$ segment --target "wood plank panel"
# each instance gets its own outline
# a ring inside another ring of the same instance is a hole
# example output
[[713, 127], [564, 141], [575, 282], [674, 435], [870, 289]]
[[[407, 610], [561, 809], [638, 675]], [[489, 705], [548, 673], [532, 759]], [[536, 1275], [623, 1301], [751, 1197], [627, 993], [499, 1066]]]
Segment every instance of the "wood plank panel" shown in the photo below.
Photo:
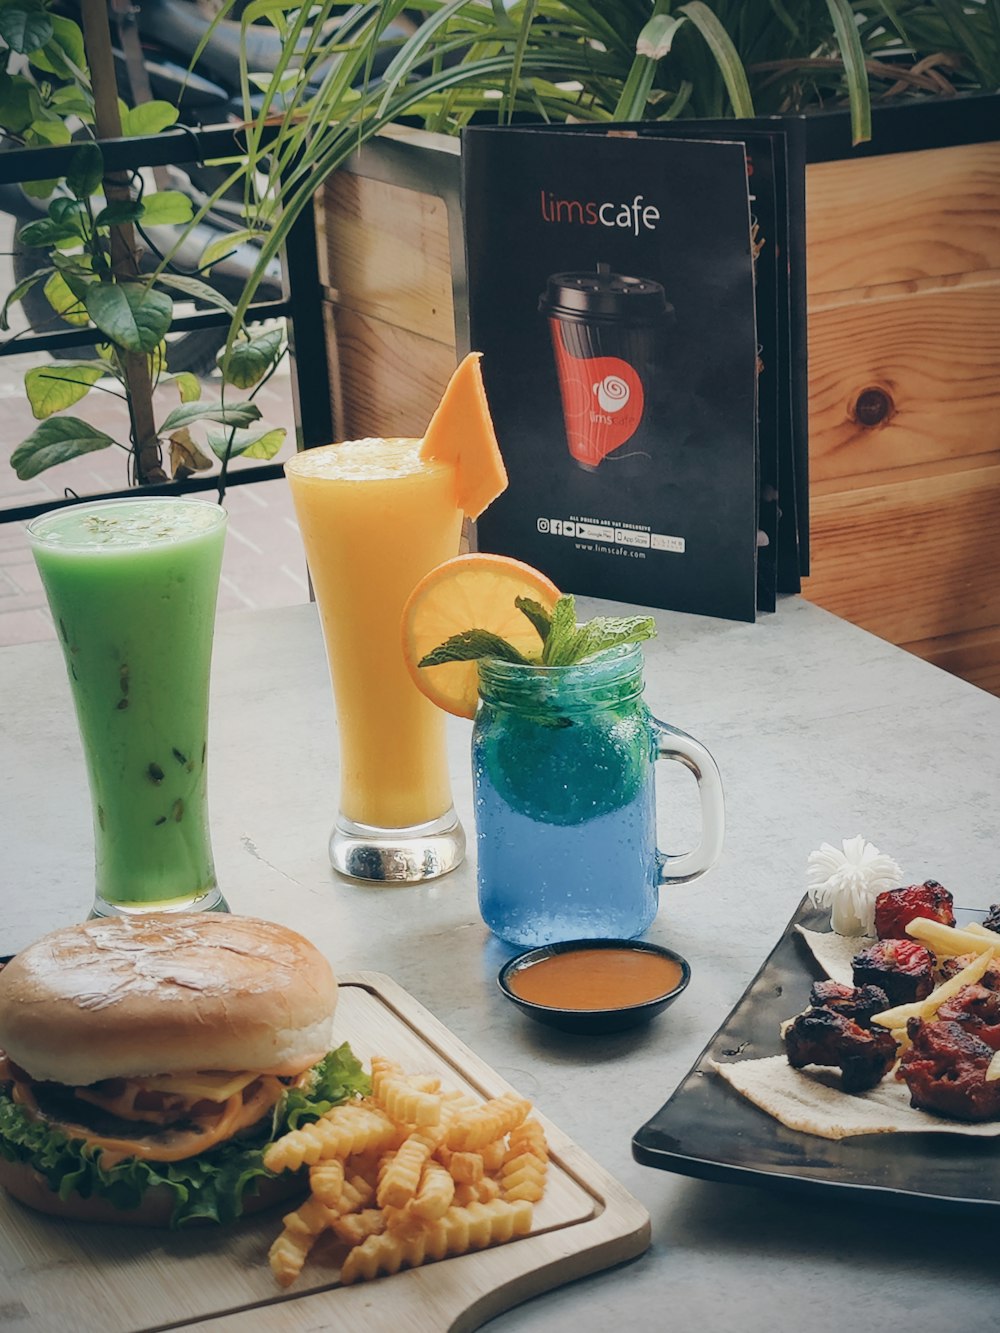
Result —
[[851, 160], [812, 164], [807, 168], [808, 286], [810, 293], [837, 291], [881, 283], [1000, 268], [1000, 143], [994, 142]]
[[336, 356], [336, 379], [340, 389], [340, 401], [334, 410], [340, 438], [356, 438], [371, 435], [396, 436], [422, 436], [457, 362], [454, 344], [443, 343], [350, 310], [331, 307], [332, 346]]
[[454, 344], [454, 313], [447, 209], [444, 201], [436, 196], [344, 172], [334, 173], [322, 190], [318, 215], [322, 220], [319, 245], [321, 281], [334, 292], [337, 304], [441, 342]]
[[813, 306], [809, 318], [809, 390], [810, 474], [813, 482], [988, 452], [1000, 448], [1000, 271], [949, 285], [881, 296], [877, 291], [855, 302]]
[[814, 495], [812, 509], [813, 573], [802, 585], [806, 598], [892, 642], [901, 644], [1000, 625], [1000, 465], [985, 467], [970, 467], [956, 473], [913, 478], [847, 492]]
[[965, 632], [933, 639], [926, 639], [900, 645], [907, 650], [949, 672], [991, 693], [1000, 696], [1000, 624], [985, 629]]

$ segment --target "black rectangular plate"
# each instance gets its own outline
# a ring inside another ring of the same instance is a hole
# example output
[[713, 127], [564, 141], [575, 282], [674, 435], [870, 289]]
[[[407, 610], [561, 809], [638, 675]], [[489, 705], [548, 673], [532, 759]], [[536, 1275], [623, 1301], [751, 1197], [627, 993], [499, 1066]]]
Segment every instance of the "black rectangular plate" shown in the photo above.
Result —
[[[821, 931], [829, 928], [829, 913], [813, 908], [805, 897], [777, 944], [736, 1006], [668, 1101], [632, 1138], [633, 1155], [640, 1163], [688, 1176], [823, 1195], [863, 1192], [863, 1202], [969, 1213], [995, 1210], [1000, 1201], [1000, 1140], [937, 1133], [875, 1134], [833, 1141], [791, 1130], [752, 1104], [709, 1068], [709, 1060], [755, 1059], [782, 1053], [778, 1024], [806, 1008], [811, 983], [825, 976], [795, 926]], [[984, 912], [956, 909], [958, 924], [983, 920]]]

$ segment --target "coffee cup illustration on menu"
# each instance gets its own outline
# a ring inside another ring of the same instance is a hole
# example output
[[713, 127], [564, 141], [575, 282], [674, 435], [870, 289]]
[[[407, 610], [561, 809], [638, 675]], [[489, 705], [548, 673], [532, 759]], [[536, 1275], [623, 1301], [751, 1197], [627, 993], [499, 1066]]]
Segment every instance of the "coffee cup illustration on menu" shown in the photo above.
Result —
[[539, 310], [548, 317], [562, 404], [569, 454], [585, 470], [596, 470], [605, 459], [636, 439], [645, 418], [650, 389], [657, 375], [664, 373], [665, 333], [674, 315], [661, 284], [650, 279], [612, 272], [609, 265], [599, 262], [594, 270], [551, 274], [539, 302]]

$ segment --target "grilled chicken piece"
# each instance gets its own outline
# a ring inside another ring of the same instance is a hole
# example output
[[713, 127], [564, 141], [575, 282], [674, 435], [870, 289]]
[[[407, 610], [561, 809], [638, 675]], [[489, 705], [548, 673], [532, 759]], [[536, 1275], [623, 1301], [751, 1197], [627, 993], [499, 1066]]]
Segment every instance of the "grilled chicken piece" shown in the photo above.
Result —
[[[942, 979], [949, 980], [960, 972], [973, 961], [979, 955], [971, 954], [966, 954], [942, 960], [939, 968]], [[1000, 992], [1000, 960], [994, 959], [989, 965], [986, 971], [980, 978], [978, 984], [987, 989]]]
[[905, 927], [913, 919], [923, 917], [951, 926], [955, 924], [952, 894], [937, 881], [929, 880], [920, 885], [913, 885], [883, 892], [877, 895], [875, 905], [875, 919], [876, 933], [879, 939], [909, 939]]
[[991, 905], [983, 922], [984, 927], [995, 932], [1000, 932], [1000, 903]]
[[978, 984], [972, 984], [965, 987], [955, 996], [940, 1006], [937, 1012], [937, 1021], [953, 1021], [961, 1024], [966, 1031], [976, 1036], [994, 1051], [1000, 1050], [1000, 992]]
[[888, 939], [880, 941], [857, 954], [852, 961], [854, 984], [859, 987], [873, 985], [883, 989], [893, 1007], [925, 998], [934, 987], [932, 954], [923, 945], [908, 939]]
[[912, 1018], [907, 1027], [912, 1044], [900, 1061], [897, 1077], [906, 1083], [913, 1107], [954, 1119], [970, 1122], [984, 1121], [1000, 1117], [1000, 1080], [986, 1082], [985, 1074], [993, 1055], [991, 1047], [967, 1030], [963, 1023], [955, 1021], [926, 1022]]
[[786, 1032], [785, 1040], [788, 1059], [793, 1068], [799, 1069], [809, 1064], [840, 1067], [843, 1091], [847, 1093], [863, 1092], [875, 1086], [891, 1068], [896, 1056], [896, 1043], [888, 1031], [863, 1029], [857, 1022], [830, 1008], [813, 1007], [795, 1019]]
[[814, 983], [810, 992], [810, 1006], [828, 1008], [852, 1020], [865, 1029], [869, 1029], [872, 1016], [890, 1007], [889, 999], [884, 990], [877, 986], [870, 985], [856, 987], [829, 980]]

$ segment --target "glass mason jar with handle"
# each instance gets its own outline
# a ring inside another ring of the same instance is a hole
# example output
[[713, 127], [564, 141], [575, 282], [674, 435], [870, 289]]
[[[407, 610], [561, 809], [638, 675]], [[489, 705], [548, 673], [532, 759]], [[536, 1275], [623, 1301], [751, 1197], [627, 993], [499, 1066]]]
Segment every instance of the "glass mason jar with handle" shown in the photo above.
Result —
[[[653, 718], [643, 700], [643, 654], [636, 644], [610, 650], [580, 664], [542, 667], [484, 658], [479, 665], [481, 703], [473, 732], [473, 765], [480, 911], [489, 929], [508, 942], [527, 947], [580, 938], [632, 938], [643, 934], [656, 916], [660, 885], [692, 880], [711, 868], [721, 852], [724, 832], [724, 803], [720, 772], [708, 751], [694, 738]], [[698, 848], [675, 856], [658, 851], [654, 773], [658, 758], [684, 763], [698, 780], [703, 834]]]

